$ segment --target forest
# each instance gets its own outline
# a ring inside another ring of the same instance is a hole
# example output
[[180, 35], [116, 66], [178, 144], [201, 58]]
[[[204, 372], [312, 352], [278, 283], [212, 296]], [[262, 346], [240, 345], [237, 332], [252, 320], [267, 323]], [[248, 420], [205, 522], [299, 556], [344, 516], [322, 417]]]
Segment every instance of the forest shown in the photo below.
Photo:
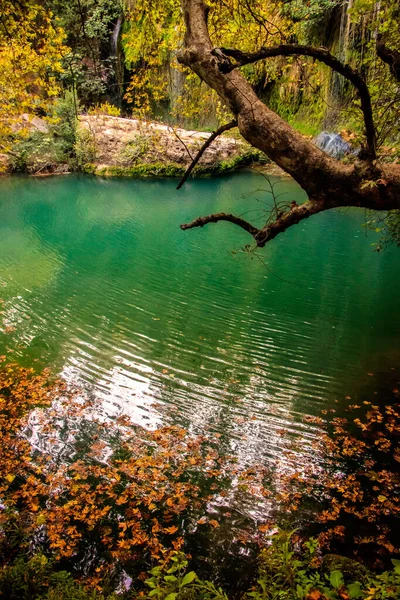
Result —
[[387, 600], [400, 598], [400, 310], [400, 0], [36, 0], [0, 0], [0, 598], [15, 600], [139, 600]]

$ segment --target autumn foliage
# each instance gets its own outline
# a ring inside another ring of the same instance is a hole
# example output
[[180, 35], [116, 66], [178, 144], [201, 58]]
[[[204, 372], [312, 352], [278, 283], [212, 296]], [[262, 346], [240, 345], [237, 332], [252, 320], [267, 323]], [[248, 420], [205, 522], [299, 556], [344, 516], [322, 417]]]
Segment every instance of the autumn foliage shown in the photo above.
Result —
[[38, 1], [26, 0], [16, 2], [9, 0], [0, 0], [0, 147], [0, 151], [8, 151], [7, 138], [13, 133], [15, 123], [19, 122], [22, 113], [30, 113], [35, 110], [47, 110], [54, 98], [62, 93], [59, 78], [63, 70], [61, 63], [64, 55], [67, 51], [64, 41], [65, 34], [53, 17]]
[[11, 562], [14, 556], [24, 550], [28, 556], [33, 548], [58, 561], [61, 565], [85, 576], [85, 582], [97, 586], [106, 578], [117, 578], [122, 568], [138, 574], [156, 559], [167, 559], [170, 553], [183, 547], [183, 523], [203, 510], [211, 492], [222, 484], [224, 477], [222, 461], [217, 452], [204, 438], [191, 436], [178, 427], [167, 427], [151, 432], [135, 426], [124, 415], [113, 421], [104, 418], [95, 402], [70, 391], [60, 382], [49, 383], [49, 373], [36, 375], [32, 370], [10, 365], [0, 369], [0, 432], [2, 440], [0, 451], [0, 551], [3, 564]]
[[[163, 577], [157, 584], [162, 598], [178, 585], [169, 572], [171, 562], [182, 550], [187, 551], [187, 534], [193, 528], [207, 526], [217, 533], [220, 522], [207, 516], [207, 504], [217, 496], [233, 492], [233, 479], [241, 492], [269, 501], [274, 497], [280, 507], [277, 519], [282, 519], [285, 507], [298, 523], [309, 520], [305, 533], [300, 528], [292, 539], [303, 552], [300, 562], [287, 537], [265, 554], [263, 577], [272, 579], [279, 598], [299, 598], [291, 591], [280, 597], [281, 590], [302, 586], [308, 599], [345, 598], [340, 591], [345, 585], [338, 575], [325, 575], [319, 571], [321, 552], [328, 549], [367, 560], [371, 566], [391, 566], [389, 559], [398, 554], [400, 498], [399, 450], [400, 410], [396, 390], [393, 404], [382, 406], [368, 402], [349, 406], [347, 418], [338, 417], [333, 409], [324, 412], [330, 417], [314, 419], [326, 432], [318, 438], [309, 465], [295, 472], [271, 471], [256, 467], [240, 470], [231, 458], [222, 457], [218, 450], [219, 438], [194, 437], [179, 427], [165, 427], [152, 432], [135, 425], [124, 415], [113, 418], [103, 412], [100, 403], [52, 378], [47, 370], [37, 375], [33, 370], [0, 362], [0, 561], [4, 577], [27, 564], [28, 571], [39, 564], [42, 572], [65, 571], [92, 588], [115, 590], [124, 572], [129, 573], [142, 597], [147, 572], [153, 565]], [[254, 523], [247, 529], [247, 540], [264, 547], [275, 528]], [[378, 576], [378, 590], [397, 590], [400, 562], [394, 561], [396, 571]], [[193, 586], [208, 598], [227, 598], [210, 583], [193, 580]], [[356, 597], [381, 598], [380, 591], [372, 596], [366, 583], [361, 582], [366, 595]], [[264, 597], [257, 587], [247, 595], [255, 598]], [[311, 532], [319, 534], [318, 541], [305, 541]], [[329, 585], [338, 591], [336, 596], [329, 596]], [[309, 563], [305, 553], [312, 548], [313, 556]], [[285, 580], [291, 568], [294, 572], [291, 582]], [[284, 583], [277, 585], [277, 573], [281, 573]]]
[[361, 558], [374, 566], [388, 564], [388, 558], [399, 554], [400, 476], [400, 405], [398, 401], [398, 390], [393, 390], [393, 403], [388, 405], [364, 401], [360, 405], [350, 404], [344, 417], [336, 417], [335, 410], [325, 411], [325, 418], [307, 418], [323, 426], [325, 431], [314, 444], [314, 460], [301, 472], [286, 473], [282, 479], [279, 498], [293, 514], [299, 510], [311, 514], [310, 520], [314, 522], [314, 531], [319, 531], [319, 541], [324, 548]]

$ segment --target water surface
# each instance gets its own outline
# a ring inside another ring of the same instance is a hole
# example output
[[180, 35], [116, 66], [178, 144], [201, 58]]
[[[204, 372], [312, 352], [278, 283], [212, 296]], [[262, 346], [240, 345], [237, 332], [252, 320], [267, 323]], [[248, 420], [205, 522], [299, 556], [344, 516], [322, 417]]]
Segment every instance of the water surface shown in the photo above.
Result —
[[[154, 426], [173, 421], [198, 431], [203, 428], [219, 432], [244, 461], [259, 460], [261, 456], [276, 457], [282, 445], [282, 428], [309, 440], [315, 435], [314, 426], [302, 422], [302, 416], [345, 403], [345, 396], [356, 396], [361, 384], [373, 380], [376, 373], [399, 362], [400, 313], [398, 309], [400, 262], [397, 248], [378, 254], [370, 246], [375, 239], [362, 228], [364, 213], [357, 210], [319, 214], [284, 233], [256, 255], [242, 250], [253, 240], [243, 231], [228, 222], [183, 232], [178, 224], [211, 212], [227, 211], [242, 215], [258, 224], [272, 198], [263, 190], [269, 186], [259, 174], [245, 172], [221, 178], [192, 181], [177, 193], [175, 180], [99, 179], [74, 175], [41, 179], [18, 177], [0, 180], [0, 317], [0, 353], [29, 365], [47, 366], [102, 396], [107, 412], [114, 416], [122, 410], [144, 425]], [[302, 201], [304, 194], [292, 181], [285, 180], [274, 188], [284, 199]]]

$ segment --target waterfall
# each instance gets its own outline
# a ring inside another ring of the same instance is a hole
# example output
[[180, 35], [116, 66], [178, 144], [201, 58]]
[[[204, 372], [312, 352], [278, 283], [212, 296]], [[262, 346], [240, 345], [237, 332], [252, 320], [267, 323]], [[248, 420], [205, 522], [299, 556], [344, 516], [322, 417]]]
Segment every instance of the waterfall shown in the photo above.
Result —
[[123, 87], [124, 79], [124, 59], [121, 51], [120, 40], [120, 33], [124, 19], [123, 15], [120, 15], [117, 20], [112, 31], [110, 40], [111, 50], [110, 54], [112, 59], [113, 59], [115, 71], [116, 91], [117, 100], [120, 106], [121, 104], [124, 91]]
[[350, 44], [350, 39], [352, 31], [351, 22], [349, 12], [352, 8], [354, 4], [354, 0], [344, 0], [342, 7], [339, 36], [339, 57], [343, 62], [347, 62], [348, 56], [348, 52]]
[[123, 17], [124, 16], [120, 15], [117, 20], [114, 27], [111, 37], [111, 55], [114, 57], [118, 57], [118, 44], [120, 32], [122, 25], [123, 21]]
[[186, 76], [180, 69], [175, 67], [171, 62], [168, 67], [169, 73], [169, 84], [170, 89], [169, 93], [170, 101], [170, 108], [173, 109], [176, 107], [177, 100], [183, 92]]
[[339, 134], [325, 132], [321, 132], [314, 140], [315, 145], [325, 152], [330, 156], [339, 159], [351, 152], [351, 148], [350, 144], [343, 139]]
[[[349, 13], [354, 4], [354, 0], [343, 0], [341, 6], [339, 26], [337, 31], [335, 44], [332, 50], [337, 57], [345, 64], [348, 60], [350, 47], [353, 34], [353, 29]], [[328, 97], [328, 102], [331, 106], [326, 115], [325, 122], [326, 127], [334, 126], [337, 120], [340, 108], [345, 92], [345, 79], [335, 72], [332, 72], [330, 82]]]

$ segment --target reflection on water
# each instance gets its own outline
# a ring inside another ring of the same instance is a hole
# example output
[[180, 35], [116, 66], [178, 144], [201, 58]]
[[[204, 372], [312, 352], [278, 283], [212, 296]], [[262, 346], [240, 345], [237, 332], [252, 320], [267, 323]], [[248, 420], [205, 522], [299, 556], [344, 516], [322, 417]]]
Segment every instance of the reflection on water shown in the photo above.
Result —
[[[315, 426], [300, 419], [353, 393], [367, 372], [375, 372], [394, 356], [399, 343], [400, 319], [397, 303], [400, 287], [398, 252], [395, 248], [380, 256], [371, 250], [372, 239], [365, 236], [361, 211], [322, 213], [290, 230], [262, 250], [262, 261], [250, 253], [231, 253], [250, 243], [248, 235], [229, 223], [183, 232], [178, 225], [202, 214], [227, 210], [242, 215], [256, 223], [262, 218], [269, 199], [264, 192], [249, 193], [265, 185], [255, 173], [242, 173], [223, 178], [190, 182], [185, 190], [177, 192], [173, 181], [102, 180], [75, 176], [46, 179], [13, 178], [0, 181], [0, 288], [2, 327], [0, 334], [0, 353], [29, 364], [52, 367], [70, 381], [77, 382], [96, 392], [110, 416], [125, 412], [136, 422], [151, 427], [174, 421], [194, 431], [205, 429], [221, 433], [221, 443], [234, 450], [243, 464], [278, 456], [288, 442], [281, 429], [286, 429], [290, 438], [301, 436], [305, 450], [315, 435]], [[278, 188], [289, 199], [303, 200], [303, 192], [287, 179]]]

